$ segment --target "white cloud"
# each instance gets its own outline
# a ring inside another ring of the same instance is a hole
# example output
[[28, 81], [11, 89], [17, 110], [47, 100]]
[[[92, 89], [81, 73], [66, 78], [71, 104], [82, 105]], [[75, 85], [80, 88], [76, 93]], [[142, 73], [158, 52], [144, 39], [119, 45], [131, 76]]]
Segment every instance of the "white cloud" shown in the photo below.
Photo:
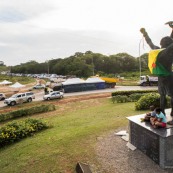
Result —
[[[166, 0], [164, 5], [155, 0], [149, 0], [141, 1], [133, 0], [129, 1], [125, 0], [118, 1], [114, 0], [41, 0], [37, 1], [31, 0], [0, 0], [0, 26], [1, 30], [0, 35], [0, 58], [8, 65], [14, 65], [34, 59], [37, 61], [44, 61], [52, 57], [63, 58], [71, 55], [77, 52], [84, 52], [88, 50], [105, 54], [113, 54], [122, 52], [126, 52], [134, 56], [139, 56], [139, 42], [142, 37], [139, 31], [140, 27], [145, 27], [155, 44], [159, 45], [160, 38], [166, 35], [169, 35], [171, 31], [169, 27], [165, 26], [164, 23], [172, 19], [172, 0]], [[145, 52], [149, 50], [148, 46], [146, 46], [145, 51], [141, 46], [141, 53]]]

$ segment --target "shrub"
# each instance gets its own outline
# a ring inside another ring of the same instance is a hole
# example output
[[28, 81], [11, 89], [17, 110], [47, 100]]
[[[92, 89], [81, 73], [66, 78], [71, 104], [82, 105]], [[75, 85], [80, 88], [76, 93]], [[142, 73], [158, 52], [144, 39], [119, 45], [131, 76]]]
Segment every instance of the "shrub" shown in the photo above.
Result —
[[141, 97], [145, 95], [145, 93], [135, 93], [133, 94], [132, 94], [129, 96], [131, 101], [134, 102], [138, 101]]
[[144, 110], [148, 109], [151, 105], [153, 105], [157, 107], [159, 107], [160, 103], [160, 95], [157, 93], [149, 93], [151, 94], [147, 94], [141, 97], [135, 104], [135, 109], [138, 110]]
[[129, 102], [130, 100], [128, 96], [122, 95], [118, 95], [113, 97], [112, 96], [112, 101], [114, 104], [116, 100], [117, 102], [118, 103]]
[[167, 103], [166, 107], [169, 108], [171, 107], [171, 97], [167, 96], [166, 97]]
[[114, 104], [116, 100], [116, 96], [113, 96], [111, 99]]
[[32, 119], [27, 119], [24, 121], [13, 121], [0, 128], [0, 147], [2, 147], [9, 144], [32, 135], [37, 132], [44, 129], [48, 128], [48, 125], [40, 120]]
[[118, 102], [116, 103], [130, 102], [134, 102], [139, 100], [141, 96], [142, 97], [144, 94], [139, 93], [135, 93], [128, 96], [124, 95], [117, 95], [112, 97], [112, 101], [114, 104], [116, 100]]
[[130, 96], [131, 94], [138, 93], [144, 94], [145, 93], [158, 93], [158, 90], [129, 90], [127, 91], [117, 91], [112, 93], [112, 97], [118, 95], [123, 95]]
[[42, 105], [26, 108], [17, 110], [6, 113], [4, 113], [0, 114], [0, 122], [11, 119], [24, 116], [32, 115], [37, 113], [41, 113], [55, 110], [55, 105], [49, 104], [47, 105]]

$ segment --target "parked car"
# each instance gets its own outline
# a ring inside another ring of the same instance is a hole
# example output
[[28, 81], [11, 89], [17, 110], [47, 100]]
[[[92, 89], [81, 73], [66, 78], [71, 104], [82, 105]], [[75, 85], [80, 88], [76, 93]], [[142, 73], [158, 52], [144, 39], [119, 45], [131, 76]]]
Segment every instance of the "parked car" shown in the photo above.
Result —
[[4, 100], [4, 102], [5, 104], [13, 106], [17, 104], [27, 102], [31, 102], [34, 98], [35, 100], [35, 96], [33, 92], [26, 92], [24, 93], [20, 93], [13, 95], [9, 98]]
[[4, 93], [0, 93], [0, 100], [4, 100], [6, 97]]
[[44, 89], [45, 87], [45, 85], [43, 84], [38, 84], [34, 86], [33, 89]]
[[43, 96], [44, 101], [45, 100], [49, 100], [54, 99], [63, 98], [64, 94], [63, 92], [57, 91], [52, 91], [54, 92], [50, 92], [50, 93]]

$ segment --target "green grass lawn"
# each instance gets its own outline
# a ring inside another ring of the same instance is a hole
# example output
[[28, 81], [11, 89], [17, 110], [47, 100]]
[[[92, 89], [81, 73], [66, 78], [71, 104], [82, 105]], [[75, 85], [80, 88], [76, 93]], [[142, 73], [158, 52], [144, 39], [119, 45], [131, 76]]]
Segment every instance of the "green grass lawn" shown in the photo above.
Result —
[[45, 119], [52, 127], [33, 136], [20, 141], [4, 148], [0, 149], [0, 166], [1, 172], [6, 173], [38, 173], [63, 172], [61, 173], [70, 172], [74, 172], [75, 166], [78, 161], [97, 164], [97, 160], [95, 158], [95, 154], [94, 147], [97, 141], [97, 137], [105, 135], [111, 131], [121, 127], [127, 126], [128, 122], [126, 118], [128, 116], [139, 114], [144, 112], [134, 111], [134, 103], [112, 103], [110, 99], [106, 98], [102, 99], [96, 99], [84, 101], [68, 103], [68, 104], [62, 106], [62, 105], [57, 106], [57, 110], [52, 112], [31, 116], [34, 118], [38, 118]]
[[128, 79], [123, 79], [118, 82], [117, 81], [117, 85], [122, 86], [138, 86], [139, 84], [138, 85], [139, 79], [140, 78], [130, 78]]

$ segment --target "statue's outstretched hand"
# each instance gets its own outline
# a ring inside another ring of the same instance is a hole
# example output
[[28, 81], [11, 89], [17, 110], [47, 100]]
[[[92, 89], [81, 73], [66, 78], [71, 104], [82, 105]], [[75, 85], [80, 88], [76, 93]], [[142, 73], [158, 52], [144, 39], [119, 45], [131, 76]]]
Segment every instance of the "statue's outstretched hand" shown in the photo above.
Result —
[[145, 29], [146, 28], [141, 28], [140, 31], [143, 35], [146, 31], [145, 30]]
[[173, 27], [173, 21], [170, 21], [164, 24], [168, 24], [172, 29]]
[[144, 29], [146, 28], [141, 28], [140, 31], [143, 35], [144, 36], [148, 35], [147, 34], [146, 30]]

